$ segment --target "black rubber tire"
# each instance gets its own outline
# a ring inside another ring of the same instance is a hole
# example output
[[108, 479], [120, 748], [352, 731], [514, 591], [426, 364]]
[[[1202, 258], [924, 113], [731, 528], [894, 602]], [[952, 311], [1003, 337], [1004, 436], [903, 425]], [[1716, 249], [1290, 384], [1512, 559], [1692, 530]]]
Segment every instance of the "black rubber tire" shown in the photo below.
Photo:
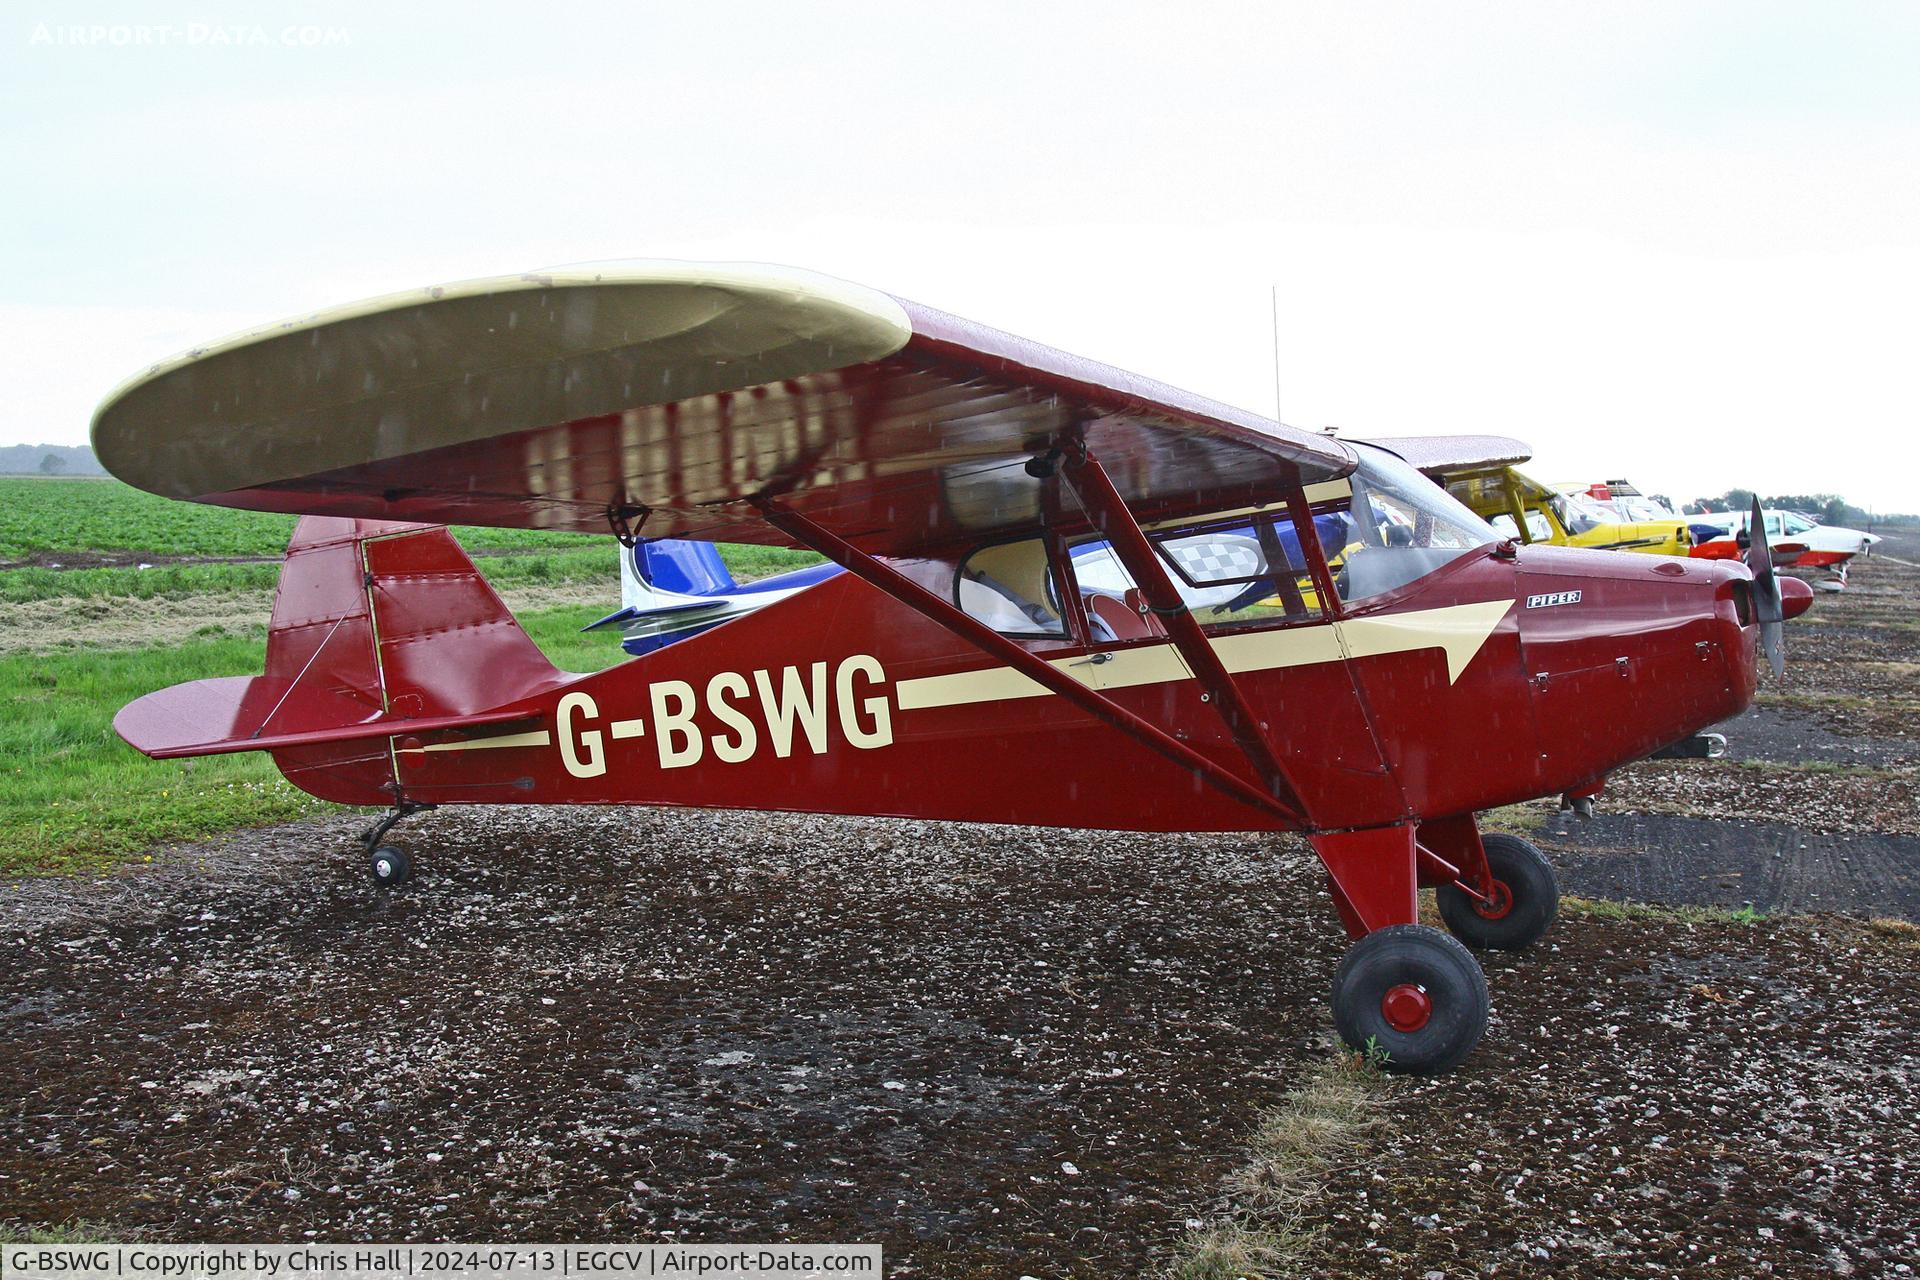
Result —
[[382, 887], [392, 887], [406, 882], [411, 877], [412, 869], [410, 857], [401, 847], [389, 845], [382, 845], [372, 851], [369, 857], [369, 871], [374, 881]]
[[1477, 901], [1455, 885], [1442, 885], [1436, 891], [1437, 908], [1451, 932], [1470, 948], [1514, 951], [1523, 949], [1543, 936], [1557, 920], [1560, 894], [1555, 871], [1545, 855], [1534, 845], [1520, 837], [1504, 833], [1492, 833], [1482, 837], [1490, 869], [1495, 879], [1503, 884], [1512, 904], [1503, 916], [1492, 920], [1479, 913]]
[[[1487, 986], [1478, 962], [1464, 946], [1441, 930], [1417, 924], [1392, 926], [1374, 931], [1352, 945], [1334, 977], [1333, 1016], [1342, 1041], [1358, 1052], [1385, 1055], [1375, 1060], [1386, 1071], [1412, 1075], [1432, 1075], [1448, 1072], [1464, 1060], [1485, 1033], [1490, 1005]], [[1406, 983], [1422, 988], [1432, 1006], [1427, 1024], [1416, 1031], [1399, 1031], [1388, 1022], [1381, 1003], [1390, 990]]]

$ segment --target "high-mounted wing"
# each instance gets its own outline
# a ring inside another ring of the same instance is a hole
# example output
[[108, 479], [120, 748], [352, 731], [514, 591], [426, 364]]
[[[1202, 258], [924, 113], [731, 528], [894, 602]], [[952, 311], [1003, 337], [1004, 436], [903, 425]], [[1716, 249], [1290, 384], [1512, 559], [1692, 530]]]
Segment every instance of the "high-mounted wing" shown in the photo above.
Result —
[[766, 496], [869, 553], [900, 556], [1030, 528], [1039, 522], [1037, 490], [1020, 470], [1026, 460], [1077, 434], [1102, 461], [1140, 518], [1272, 499], [1276, 484], [1344, 475], [1355, 461], [1346, 445], [862, 287], [811, 274], [761, 266], [651, 263], [487, 279], [362, 302], [231, 339], [163, 363], [115, 392], [96, 414], [92, 437], [103, 465], [129, 483], [168, 496], [252, 509], [604, 533], [619, 512], [652, 536], [788, 544], [751, 501]]

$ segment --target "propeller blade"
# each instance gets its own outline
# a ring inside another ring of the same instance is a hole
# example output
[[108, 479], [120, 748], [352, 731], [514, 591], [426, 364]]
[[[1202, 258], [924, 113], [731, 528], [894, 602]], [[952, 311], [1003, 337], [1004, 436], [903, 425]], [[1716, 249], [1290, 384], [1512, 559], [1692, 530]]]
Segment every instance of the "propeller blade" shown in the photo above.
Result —
[[[1757, 495], [1753, 500], [1748, 526], [1748, 535], [1745, 560], [1753, 576], [1757, 596], [1764, 595], [1774, 606], [1778, 618], [1779, 592], [1775, 579], [1771, 551], [1766, 540], [1763, 515]], [[1763, 612], [1760, 616], [1765, 620], [1767, 615]]]
[[1784, 676], [1785, 667], [1784, 656], [1784, 627], [1781, 621], [1760, 622], [1760, 641], [1775, 677], [1780, 678]]
[[1783, 631], [1784, 609], [1781, 591], [1766, 538], [1762, 508], [1757, 494], [1753, 499], [1749, 517], [1746, 562], [1752, 574], [1755, 615], [1760, 628], [1760, 642], [1776, 678], [1784, 676], [1784, 638]]

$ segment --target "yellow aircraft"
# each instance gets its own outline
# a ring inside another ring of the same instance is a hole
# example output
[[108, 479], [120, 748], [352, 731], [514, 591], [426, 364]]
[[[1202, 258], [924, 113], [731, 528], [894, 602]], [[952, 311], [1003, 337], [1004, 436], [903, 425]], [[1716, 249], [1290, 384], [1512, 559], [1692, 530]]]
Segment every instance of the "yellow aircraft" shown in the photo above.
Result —
[[[1589, 497], [1580, 485], [1570, 493], [1538, 482], [1517, 469], [1516, 463], [1529, 461], [1530, 452], [1522, 442], [1485, 437], [1442, 437], [1419, 440], [1377, 440], [1370, 442], [1400, 453], [1409, 461], [1506, 536], [1524, 543], [1542, 543], [1677, 556], [1688, 556], [1693, 541], [1684, 520], [1621, 521], [1615, 513]], [[1489, 447], [1495, 440], [1507, 446], [1504, 450]], [[1460, 449], [1449, 449], [1449, 442], [1459, 443]]]

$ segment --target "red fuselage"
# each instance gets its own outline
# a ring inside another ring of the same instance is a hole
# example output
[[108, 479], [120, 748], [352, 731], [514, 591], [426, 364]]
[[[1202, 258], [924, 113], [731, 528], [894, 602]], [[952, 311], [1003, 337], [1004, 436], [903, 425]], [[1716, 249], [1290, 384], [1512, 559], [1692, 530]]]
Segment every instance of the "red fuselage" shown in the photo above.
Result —
[[[796, 810], [1150, 831], [1274, 829], [1288, 824], [1223, 794], [849, 573], [700, 635], [594, 675], [551, 681], [518, 704], [525, 722], [402, 739], [391, 753], [319, 748], [279, 756], [298, 786], [357, 805], [390, 803], [393, 781], [415, 802], [637, 804]], [[1754, 629], [1743, 625], [1745, 567], [1541, 545], [1506, 554], [1482, 547], [1337, 619], [1242, 630], [1213, 637], [1318, 830], [1448, 816], [1591, 786], [1616, 767], [1744, 709], [1754, 692]], [[1157, 639], [1088, 647], [1060, 641], [1021, 642], [1231, 771], [1246, 775], [1246, 761], [1167, 641]], [[380, 618], [383, 647], [432, 661], [427, 644], [407, 649], [399, 615]], [[494, 667], [488, 682], [513, 687], [517, 674]]]

